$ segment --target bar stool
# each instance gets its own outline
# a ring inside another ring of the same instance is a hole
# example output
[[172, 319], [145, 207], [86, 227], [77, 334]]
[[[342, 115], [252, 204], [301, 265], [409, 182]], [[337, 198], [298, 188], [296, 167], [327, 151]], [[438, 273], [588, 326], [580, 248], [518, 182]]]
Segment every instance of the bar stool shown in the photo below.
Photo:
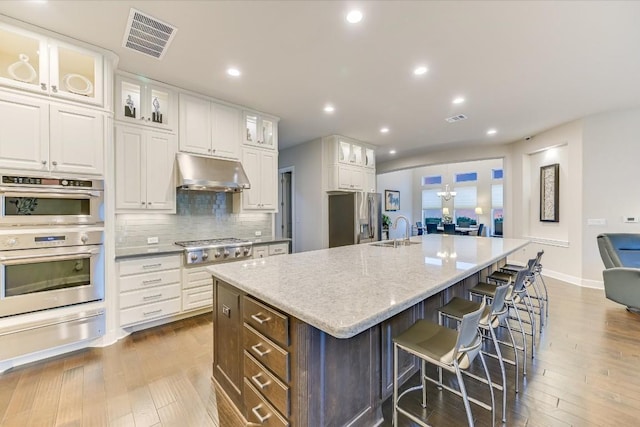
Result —
[[[511, 286], [511, 279], [507, 284], [501, 285], [496, 288], [493, 300], [490, 306], [486, 306], [480, 319], [479, 324], [480, 330], [486, 332], [482, 337], [486, 337], [488, 333], [492, 341], [496, 354], [483, 352], [483, 354], [496, 358], [499, 362], [502, 378], [502, 384], [491, 383], [492, 386], [502, 392], [502, 421], [506, 423], [506, 406], [507, 398], [506, 394], [507, 386], [505, 369], [504, 364], [507, 360], [515, 366], [515, 391], [518, 392], [518, 380], [519, 372], [517, 354], [515, 350], [515, 360], [513, 361], [504, 359], [495, 333], [495, 329], [502, 325], [508, 329], [512, 345], [515, 349], [516, 344], [507, 317], [508, 313], [508, 309], [505, 303], [505, 298]], [[439, 313], [439, 322], [442, 326], [445, 319], [453, 319], [459, 324], [464, 315], [474, 311], [478, 309], [482, 303], [472, 301], [457, 297], [453, 297], [447, 304], [440, 308]], [[473, 376], [478, 380], [484, 382], [484, 379]]]
[[[544, 319], [548, 319], [549, 311], [549, 306], [548, 289], [541, 273], [542, 269], [541, 259], [544, 254], [544, 250], [540, 250], [536, 256], [536, 261], [533, 270], [534, 275], [532, 283], [536, 294], [536, 298], [542, 301], [544, 305], [545, 313]], [[514, 263], [508, 263], [500, 268], [502, 271], [514, 273], [528, 266]], [[542, 284], [543, 296], [538, 283]], [[542, 327], [542, 320], [541, 325]]]
[[[436, 384], [440, 387], [462, 397], [469, 427], [474, 425], [470, 404], [472, 402], [490, 411], [492, 415], [493, 424], [495, 427], [495, 405], [493, 387], [489, 386], [492, 406], [468, 396], [464, 383], [462, 375], [463, 370], [467, 370], [476, 356], [480, 357], [488, 384], [491, 384], [490, 375], [481, 351], [482, 339], [478, 329], [479, 322], [485, 308], [484, 301], [478, 309], [464, 315], [457, 331], [426, 320], [419, 320], [408, 329], [393, 340], [394, 344], [393, 369], [393, 425], [397, 426], [399, 412], [421, 426], [429, 427], [424, 421], [399, 406], [399, 401], [405, 394], [422, 388], [422, 406], [426, 408], [426, 380]], [[398, 353], [400, 349], [421, 359], [421, 384], [405, 390], [402, 394], [398, 395]], [[426, 375], [426, 362], [455, 374], [458, 381], [459, 391], [443, 384], [441, 380], [436, 381]]]
[[[512, 287], [510, 287], [505, 298], [505, 304], [509, 310], [513, 308], [522, 338], [523, 343], [522, 346], [514, 345], [514, 351], [523, 351], [523, 376], [526, 376], [527, 354], [528, 354], [527, 337], [528, 334], [525, 329], [520, 315], [520, 311], [517, 305], [522, 302], [524, 294], [524, 281], [528, 270], [523, 270], [517, 273]], [[494, 298], [497, 287], [497, 285], [481, 282], [469, 290], [469, 294], [471, 301], [475, 297], [484, 300]], [[511, 344], [506, 342], [500, 341], [503, 345], [511, 346]], [[508, 318], [505, 320], [508, 322]]]

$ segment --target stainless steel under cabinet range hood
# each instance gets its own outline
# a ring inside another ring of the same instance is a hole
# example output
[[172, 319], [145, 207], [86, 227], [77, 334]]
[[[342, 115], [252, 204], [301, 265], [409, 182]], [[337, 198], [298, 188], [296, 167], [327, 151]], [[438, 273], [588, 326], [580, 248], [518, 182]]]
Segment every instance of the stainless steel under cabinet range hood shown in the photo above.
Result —
[[250, 183], [240, 161], [225, 160], [206, 157], [182, 153], [177, 153], [176, 156], [178, 163], [178, 188], [193, 190], [228, 192], [240, 192], [251, 187]]

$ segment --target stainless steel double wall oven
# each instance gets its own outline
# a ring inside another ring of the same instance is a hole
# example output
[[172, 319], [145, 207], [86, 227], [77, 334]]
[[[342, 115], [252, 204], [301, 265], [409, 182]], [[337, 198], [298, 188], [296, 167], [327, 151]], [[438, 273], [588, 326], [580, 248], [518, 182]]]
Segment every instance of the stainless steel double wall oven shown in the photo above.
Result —
[[0, 318], [75, 304], [100, 300], [104, 298], [103, 210], [104, 194], [103, 181], [90, 179], [41, 177], [10, 175], [1, 175], [0, 202]]

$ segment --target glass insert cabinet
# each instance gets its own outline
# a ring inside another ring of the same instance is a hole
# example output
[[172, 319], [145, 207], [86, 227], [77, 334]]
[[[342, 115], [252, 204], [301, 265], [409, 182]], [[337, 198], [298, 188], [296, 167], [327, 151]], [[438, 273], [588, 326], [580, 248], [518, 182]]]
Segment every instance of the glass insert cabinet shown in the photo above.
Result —
[[176, 126], [176, 122], [174, 111], [175, 93], [168, 88], [164, 87], [158, 83], [138, 76], [132, 77], [121, 75], [116, 75], [116, 116], [118, 120], [134, 122], [141, 124], [162, 128], [171, 129]]

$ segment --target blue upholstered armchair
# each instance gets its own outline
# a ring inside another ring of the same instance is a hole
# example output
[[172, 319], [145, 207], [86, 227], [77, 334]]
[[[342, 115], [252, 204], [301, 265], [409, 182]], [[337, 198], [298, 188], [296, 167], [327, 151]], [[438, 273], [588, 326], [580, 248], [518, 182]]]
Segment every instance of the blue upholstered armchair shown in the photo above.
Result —
[[598, 235], [597, 240], [601, 257], [606, 268], [603, 272], [605, 295], [609, 299], [627, 306], [628, 311], [640, 312], [640, 234], [622, 233], [607, 233]]

